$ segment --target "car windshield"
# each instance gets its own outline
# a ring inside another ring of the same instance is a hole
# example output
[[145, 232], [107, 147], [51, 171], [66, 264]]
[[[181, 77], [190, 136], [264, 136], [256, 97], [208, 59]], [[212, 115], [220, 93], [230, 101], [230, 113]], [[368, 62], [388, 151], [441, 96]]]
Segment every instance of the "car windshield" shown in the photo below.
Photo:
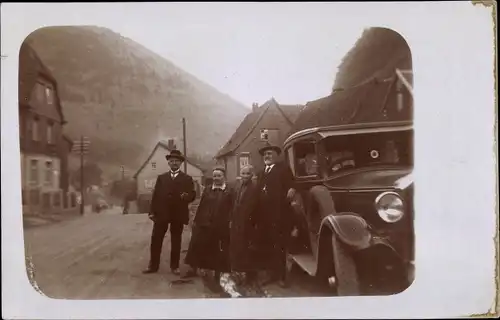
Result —
[[369, 166], [382, 165], [413, 166], [413, 131], [399, 131], [397, 132], [385, 132], [336, 136], [326, 137], [323, 142], [326, 154], [327, 175], [333, 175], [346, 170], [354, 168], [360, 168]]

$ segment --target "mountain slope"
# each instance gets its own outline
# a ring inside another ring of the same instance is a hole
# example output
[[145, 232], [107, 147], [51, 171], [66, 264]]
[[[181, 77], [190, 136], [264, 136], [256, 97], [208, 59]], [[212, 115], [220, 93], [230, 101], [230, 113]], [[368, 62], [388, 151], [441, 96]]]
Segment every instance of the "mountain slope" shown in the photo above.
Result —
[[182, 146], [182, 117], [186, 118], [187, 130], [188, 154], [207, 156], [212, 156], [231, 135], [250, 109], [226, 95], [219, 92], [143, 46], [108, 29], [97, 27], [50, 27], [36, 30], [27, 39], [57, 79], [65, 116], [68, 122], [65, 131], [73, 138], [77, 138], [82, 134], [91, 138], [91, 148], [89, 159], [111, 165], [124, 165], [132, 171], [139, 167], [158, 140], [168, 137], [178, 137], [177, 145]]

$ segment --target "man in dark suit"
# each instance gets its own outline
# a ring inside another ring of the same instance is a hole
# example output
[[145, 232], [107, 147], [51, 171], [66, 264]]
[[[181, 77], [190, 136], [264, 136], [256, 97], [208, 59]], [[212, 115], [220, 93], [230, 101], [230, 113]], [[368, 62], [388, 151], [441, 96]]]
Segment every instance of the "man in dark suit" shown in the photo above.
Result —
[[271, 272], [271, 277], [270, 281], [279, 281], [279, 285], [285, 287], [288, 285], [286, 277], [286, 259], [288, 242], [294, 225], [290, 202], [296, 192], [293, 186], [293, 176], [291, 171], [287, 164], [277, 162], [277, 158], [281, 153], [281, 148], [274, 146], [268, 144], [258, 151], [262, 155], [265, 165], [265, 169], [258, 174], [257, 182], [258, 194], [258, 201], [256, 213], [256, 231], [258, 239], [258, 245], [260, 253], [260, 263], [263, 268]]
[[142, 273], [156, 273], [159, 268], [163, 239], [170, 226], [171, 243], [170, 266], [172, 273], [179, 275], [179, 265], [181, 246], [182, 234], [184, 227], [189, 221], [189, 213], [188, 204], [194, 200], [196, 196], [193, 180], [190, 176], [180, 170], [180, 166], [186, 160], [179, 150], [173, 150], [166, 157], [171, 170], [161, 175], [157, 178], [153, 193], [149, 217], [154, 223], [151, 239], [150, 254], [150, 260], [148, 268]]

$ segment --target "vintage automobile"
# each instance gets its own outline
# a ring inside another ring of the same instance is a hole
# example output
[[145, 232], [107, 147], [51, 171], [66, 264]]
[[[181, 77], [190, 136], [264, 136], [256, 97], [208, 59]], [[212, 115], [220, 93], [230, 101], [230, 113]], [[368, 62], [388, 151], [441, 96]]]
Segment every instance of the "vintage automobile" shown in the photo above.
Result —
[[294, 133], [284, 142], [285, 157], [294, 175], [297, 192], [292, 202], [293, 211], [298, 219], [298, 235], [293, 237], [289, 257], [291, 262], [319, 280], [338, 295], [381, 295], [394, 294], [404, 291], [413, 281], [414, 256], [413, 205], [413, 121], [384, 121], [325, 126], [304, 129]]

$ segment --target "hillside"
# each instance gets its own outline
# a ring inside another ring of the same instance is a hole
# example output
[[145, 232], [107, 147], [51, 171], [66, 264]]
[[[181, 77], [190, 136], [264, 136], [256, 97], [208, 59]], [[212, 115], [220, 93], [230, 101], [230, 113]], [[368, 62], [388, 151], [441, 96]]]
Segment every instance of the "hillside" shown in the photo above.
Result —
[[342, 88], [348, 88], [359, 84], [371, 78], [375, 77], [386, 78], [392, 76], [395, 68], [408, 69], [412, 69], [411, 50], [403, 37], [393, 30], [384, 28], [370, 28], [365, 30], [355, 44], [343, 58], [336, 75], [333, 89]]
[[[113, 168], [122, 164], [132, 171], [136, 170], [145, 159], [158, 140], [168, 137], [182, 137], [181, 117], [186, 117], [187, 130], [188, 154], [207, 157], [215, 154], [219, 147], [225, 143], [250, 109], [186, 72], [143, 46], [108, 29], [97, 27], [49, 27], [35, 31], [27, 39], [57, 79], [64, 112], [68, 123], [64, 130], [71, 138], [77, 138], [82, 134], [91, 138], [91, 148], [89, 159]], [[182, 147], [182, 142], [178, 139], [178, 145]]]
[[365, 30], [355, 44], [346, 54], [342, 60], [337, 73], [331, 95], [309, 102], [294, 124], [293, 132], [313, 127], [339, 125], [358, 123], [411, 120], [413, 116], [413, 109], [412, 98], [407, 91], [403, 91], [403, 104], [408, 107], [401, 110], [397, 107], [399, 99], [396, 88], [391, 81], [376, 81], [380, 80], [387, 80], [393, 76], [396, 68], [411, 70], [412, 63], [410, 50], [404, 39], [397, 33], [389, 29], [381, 28], [371, 28]]

